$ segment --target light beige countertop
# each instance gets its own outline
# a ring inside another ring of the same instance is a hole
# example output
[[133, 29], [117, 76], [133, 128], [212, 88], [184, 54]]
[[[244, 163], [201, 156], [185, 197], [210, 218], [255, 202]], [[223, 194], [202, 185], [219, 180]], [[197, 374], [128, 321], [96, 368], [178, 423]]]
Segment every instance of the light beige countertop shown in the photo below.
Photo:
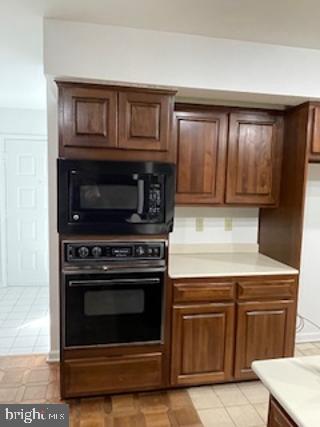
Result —
[[208, 277], [231, 276], [245, 276], [268, 275], [299, 274], [298, 270], [256, 252], [225, 252], [221, 253], [217, 252], [199, 253], [173, 253], [169, 251], [169, 276], [172, 278], [185, 278]]
[[252, 366], [254, 371], [258, 376], [266, 387], [293, 420], [299, 427], [320, 427], [320, 356], [308, 356], [306, 357], [292, 358], [253, 362]]

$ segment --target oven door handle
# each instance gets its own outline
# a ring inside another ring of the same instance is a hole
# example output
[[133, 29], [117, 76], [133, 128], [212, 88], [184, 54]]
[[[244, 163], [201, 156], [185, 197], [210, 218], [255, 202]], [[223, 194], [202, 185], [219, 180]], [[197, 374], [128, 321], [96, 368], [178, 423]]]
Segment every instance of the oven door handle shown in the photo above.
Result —
[[69, 283], [69, 287], [85, 287], [96, 286], [103, 287], [111, 285], [117, 285], [136, 284], [138, 285], [143, 284], [155, 284], [160, 283], [160, 278], [144, 278], [140, 279], [111, 279], [101, 280], [79, 281], [70, 281]]

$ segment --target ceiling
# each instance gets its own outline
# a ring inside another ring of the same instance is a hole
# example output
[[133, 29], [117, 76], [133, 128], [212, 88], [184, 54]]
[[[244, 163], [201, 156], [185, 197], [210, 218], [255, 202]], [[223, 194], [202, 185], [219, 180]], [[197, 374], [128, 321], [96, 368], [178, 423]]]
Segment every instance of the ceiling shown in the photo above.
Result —
[[0, 107], [25, 108], [45, 108], [45, 81], [42, 71], [42, 17], [49, 17], [61, 19], [124, 26], [174, 32], [204, 35], [213, 37], [235, 39], [320, 49], [320, 2], [316, 0], [162, 0], [13, 0], [2, 0], [0, 8]]

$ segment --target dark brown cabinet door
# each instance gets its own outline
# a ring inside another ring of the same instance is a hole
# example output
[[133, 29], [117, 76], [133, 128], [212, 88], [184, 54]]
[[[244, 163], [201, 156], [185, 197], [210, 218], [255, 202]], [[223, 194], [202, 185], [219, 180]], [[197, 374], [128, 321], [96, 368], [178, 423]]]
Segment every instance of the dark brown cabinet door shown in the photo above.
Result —
[[224, 202], [227, 135], [228, 118], [227, 114], [211, 112], [175, 112], [175, 132], [177, 155], [177, 177], [176, 202], [182, 204], [218, 204]]
[[168, 151], [169, 147], [170, 134], [173, 108], [173, 96], [169, 94], [129, 92], [119, 92], [119, 147], [125, 149], [133, 150]]
[[267, 426], [270, 427], [297, 427], [297, 426], [283, 409], [274, 398], [270, 399], [269, 411], [268, 422]]
[[311, 130], [310, 139], [310, 160], [320, 161], [320, 106], [312, 106], [310, 109], [310, 132]]
[[82, 87], [76, 86], [59, 84], [59, 114], [60, 142], [62, 147], [112, 148], [117, 146], [117, 92], [103, 88]]
[[274, 115], [266, 113], [235, 113], [230, 115], [229, 137], [226, 202], [232, 204], [275, 205], [278, 201], [280, 185], [282, 154], [283, 130], [283, 120], [281, 116]]
[[184, 384], [196, 384], [217, 382], [227, 380], [232, 377], [233, 361], [233, 341], [234, 319], [234, 303], [217, 304], [213, 303], [211, 304], [202, 304], [186, 306], [174, 306], [173, 311], [172, 361], [171, 362], [171, 382], [173, 385]]
[[292, 356], [295, 332], [295, 301], [276, 301], [268, 302], [250, 302], [238, 303], [237, 333], [236, 340], [236, 349], [235, 378], [240, 380], [245, 379], [255, 378], [255, 374], [251, 371], [251, 363], [256, 360], [259, 360]]

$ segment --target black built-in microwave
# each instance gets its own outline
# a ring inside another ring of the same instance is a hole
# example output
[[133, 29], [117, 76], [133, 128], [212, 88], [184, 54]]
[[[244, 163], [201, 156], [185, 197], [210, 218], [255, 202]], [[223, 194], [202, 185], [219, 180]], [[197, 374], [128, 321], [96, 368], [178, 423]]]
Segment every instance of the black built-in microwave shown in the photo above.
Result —
[[59, 233], [78, 234], [104, 233], [109, 234], [163, 234], [172, 231], [173, 225], [175, 185], [175, 166], [169, 163], [149, 162], [95, 161], [58, 159], [58, 229]]

